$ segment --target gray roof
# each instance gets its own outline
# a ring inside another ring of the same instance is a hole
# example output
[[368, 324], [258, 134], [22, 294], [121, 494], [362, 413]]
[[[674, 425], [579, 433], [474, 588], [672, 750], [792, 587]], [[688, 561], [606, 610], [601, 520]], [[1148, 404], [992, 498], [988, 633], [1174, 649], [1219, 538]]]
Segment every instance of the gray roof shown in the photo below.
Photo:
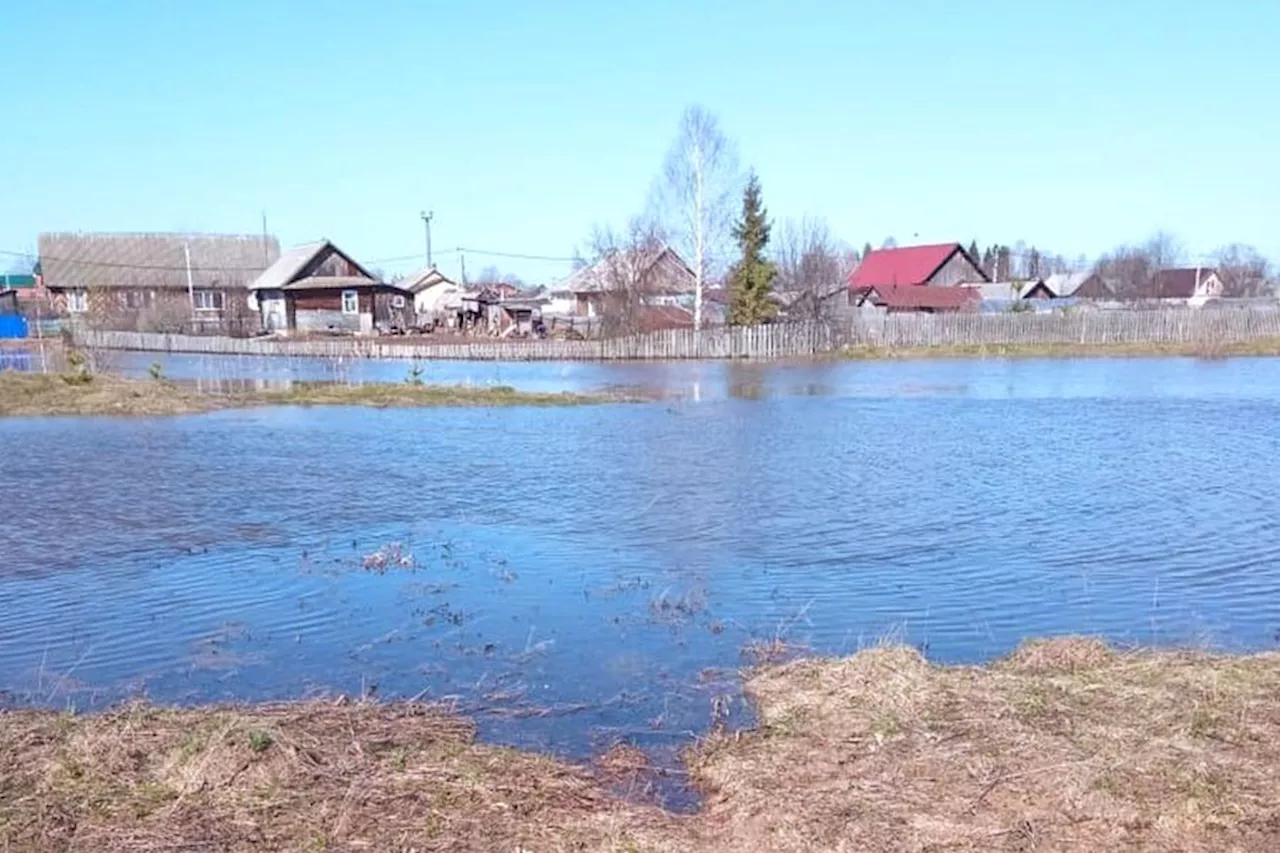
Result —
[[[330, 241], [324, 240], [293, 247], [282, 253], [277, 261], [250, 284], [250, 290], [311, 289], [379, 285], [385, 284]], [[325, 256], [325, 264], [334, 254], [349, 263], [361, 276], [310, 276], [304, 280], [299, 278], [327, 249], [332, 253]], [[388, 286], [407, 292], [407, 288], [402, 284]]]
[[437, 269], [428, 268], [419, 271], [398, 282], [398, 286], [415, 294], [419, 293], [434, 285], [441, 283], [455, 283]]
[[1045, 284], [1056, 297], [1069, 297], [1075, 294], [1085, 282], [1095, 274], [1090, 272], [1077, 272], [1075, 273], [1059, 273], [1048, 276], [1045, 280]]
[[[612, 252], [592, 265], [576, 271], [553, 289], [557, 292], [602, 292], [619, 289], [619, 282], [641, 284], [646, 292], [675, 294], [692, 292], [695, 274], [674, 249], [663, 244], [652, 251], [631, 249]], [[650, 277], [644, 279], [659, 263], [663, 267]]]
[[280, 256], [279, 243], [274, 237], [259, 235], [132, 233], [46, 233], [39, 236], [40, 264], [47, 286], [58, 289], [142, 288], [149, 289], [188, 288], [185, 248], [189, 249], [192, 285], [200, 289], [245, 287]]
[[250, 288], [254, 290], [273, 289], [281, 289], [287, 284], [321, 251], [329, 245], [328, 241], [319, 241], [289, 248], [279, 255], [277, 260], [251, 283]]

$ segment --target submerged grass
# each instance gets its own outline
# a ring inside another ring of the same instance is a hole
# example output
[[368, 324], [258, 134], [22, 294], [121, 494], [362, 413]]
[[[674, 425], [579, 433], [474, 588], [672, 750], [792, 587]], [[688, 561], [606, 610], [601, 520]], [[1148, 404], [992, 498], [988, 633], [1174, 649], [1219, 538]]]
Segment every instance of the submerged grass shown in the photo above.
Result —
[[940, 345], [929, 347], [857, 346], [845, 348], [833, 354], [835, 358], [857, 360], [948, 358], [1049, 358], [1185, 356], [1203, 358], [1216, 358], [1262, 356], [1280, 356], [1280, 339], [1269, 338], [1243, 342], [1085, 344], [1077, 343], [991, 344]]
[[1061, 639], [1034, 643], [987, 667], [937, 667], [909, 648], [889, 645], [837, 660], [806, 660], [751, 670], [745, 687], [760, 709], [756, 731], [714, 734], [688, 751], [690, 779], [706, 796], [700, 814], [679, 817], [610, 792], [641, 788], [648, 764], [635, 748], [616, 744], [589, 769], [534, 754], [476, 743], [472, 724], [438, 707], [412, 704], [310, 703], [177, 710], [138, 705], [86, 716], [29, 710], [0, 713], [0, 850], [405, 850], [610, 851], [1101, 850], [1280, 850], [1280, 654], [1230, 658], [1189, 652], [1118, 652], [1093, 639]]
[[487, 406], [566, 406], [608, 402], [620, 398], [562, 393], [527, 393], [505, 386], [491, 387], [437, 386], [412, 384], [377, 384], [349, 386], [320, 383], [297, 383], [287, 391], [249, 391], [205, 392], [163, 380], [140, 380], [102, 374], [32, 374], [0, 371], [0, 416], [41, 415], [173, 415], [259, 405], [352, 405], [376, 407]]

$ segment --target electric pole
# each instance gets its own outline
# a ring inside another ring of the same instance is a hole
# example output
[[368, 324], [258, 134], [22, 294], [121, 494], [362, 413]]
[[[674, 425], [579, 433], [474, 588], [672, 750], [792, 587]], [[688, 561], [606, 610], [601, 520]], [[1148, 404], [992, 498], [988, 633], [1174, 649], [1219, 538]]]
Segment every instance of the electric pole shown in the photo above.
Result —
[[424, 223], [426, 243], [426, 259], [428, 268], [436, 269], [432, 259], [431, 240], [431, 222], [434, 216], [434, 212], [423, 211], [420, 215]]

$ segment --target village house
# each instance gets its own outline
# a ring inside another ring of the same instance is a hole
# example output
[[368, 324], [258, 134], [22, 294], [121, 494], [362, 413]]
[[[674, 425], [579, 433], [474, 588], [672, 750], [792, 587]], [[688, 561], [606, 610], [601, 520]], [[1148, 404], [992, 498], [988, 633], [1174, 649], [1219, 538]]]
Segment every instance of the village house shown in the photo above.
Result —
[[448, 326], [466, 332], [503, 337], [531, 335], [540, 327], [547, 299], [537, 291], [522, 292], [508, 285], [496, 286], [487, 285], [478, 289], [464, 291], [458, 294], [459, 305], [455, 316], [447, 319]]
[[413, 294], [401, 285], [383, 282], [327, 239], [295, 247], [286, 251], [250, 285], [264, 330], [271, 332], [318, 332], [368, 334], [402, 331], [409, 327], [413, 310]]
[[1148, 299], [1184, 301], [1192, 307], [1199, 307], [1211, 300], [1221, 298], [1223, 291], [1223, 284], [1216, 270], [1205, 268], [1179, 268], [1161, 270], [1155, 273], [1142, 297]]
[[455, 318], [461, 307], [461, 299], [462, 287], [434, 268], [427, 268], [396, 283], [412, 295], [415, 318], [413, 325], [420, 328], [431, 328], [450, 325], [451, 318]]
[[1098, 300], [1111, 300], [1115, 298], [1114, 290], [1095, 272], [1078, 272], [1076, 273], [1061, 273], [1048, 276], [1044, 281], [1045, 288], [1052, 294], [1052, 298], [1063, 299]]
[[579, 270], [551, 291], [548, 313], [562, 312], [585, 318], [602, 318], [623, 313], [628, 307], [622, 303], [633, 302], [651, 306], [693, 306], [697, 277], [676, 251], [669, 246], [658, 244], [651, 248], [613, 251], [592, 265]]
[[102, 328], [168, 332], [187, 331], [250, 334], [257, 329], [257, 319], [248, 302], [248, 285], [280, 256], [278, 243], [274, 237], [210, 234], [45, 233], [38, 238], [40, 283], [48, 294], [53, 313]]
[[879, 285], [924, 286], [946, 287], [970, 283], [985, 283], [991, 280], [960, 243], [948, 243], [873, 250], [866, 255], [849, 277], [850, 291], [858, 291]]
[[858, 313], [866, 315], [901, 313], [953, 313], [977, 311], [980, 303], [980, 294], [972, 287], [947, 287], [928, 285], [908, 285], [880, 284], [849, 291], [851, 304]]

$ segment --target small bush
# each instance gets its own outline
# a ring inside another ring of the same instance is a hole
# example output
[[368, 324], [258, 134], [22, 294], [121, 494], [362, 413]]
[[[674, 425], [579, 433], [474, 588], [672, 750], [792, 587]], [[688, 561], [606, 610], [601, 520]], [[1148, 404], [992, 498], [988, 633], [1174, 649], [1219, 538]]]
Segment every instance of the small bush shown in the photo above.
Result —
[[273, 745], [273, 740], [270, 734], [261, 730], [256, 730], [249, 733], [249, 745], [252, 752], [256, 754], [262, 754]]

